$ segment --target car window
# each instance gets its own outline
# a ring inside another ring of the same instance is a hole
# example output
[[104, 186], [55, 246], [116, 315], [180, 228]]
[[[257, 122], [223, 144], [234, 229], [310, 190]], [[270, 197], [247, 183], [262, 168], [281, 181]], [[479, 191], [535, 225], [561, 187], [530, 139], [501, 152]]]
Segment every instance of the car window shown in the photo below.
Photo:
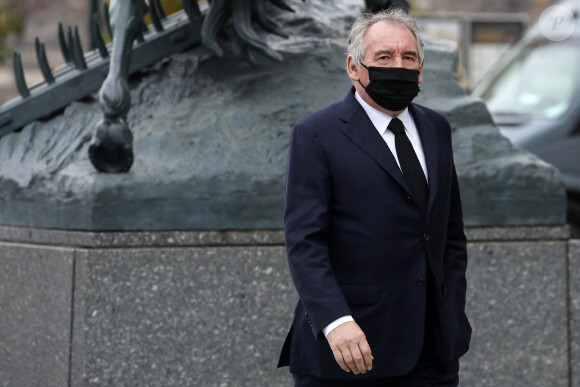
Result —
[[575, 39], [562, 42], [549, 42], [524, 46], [499, 75], [480, 96], [486, 102], [489, 109], [494, 115], [521, 115], [533, 118], [557, 118], [567, 110], [574, 97], [580, 90], [580, 44]]

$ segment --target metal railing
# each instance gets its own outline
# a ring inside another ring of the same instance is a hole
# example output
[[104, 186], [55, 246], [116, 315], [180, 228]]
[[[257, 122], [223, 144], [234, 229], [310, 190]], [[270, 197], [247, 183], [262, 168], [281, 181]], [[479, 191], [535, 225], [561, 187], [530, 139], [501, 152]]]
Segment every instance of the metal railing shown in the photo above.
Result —
[[[100, 22], [95, 14], [91, 28], [94, 40], [97, 44], [97, 48], [84, 54], [77, 27], [65, 27], [60, 23], [58, 29], [59, 45], [65, 64], [52, 71], [48, 62], [44, 44], [36, 37], [36, 58], [44, 80], [29, 86], [27, 85], [19, 52], [14, 52], [14, 74], [20, 97], [13, 98], [0, 107], [0, 136], [18, 130], [28, 123], [50, 115], [64, 108], [71, 102], [88, 96], [98, 91], [106, 78], [108, 73], [112, 47], [112, 43], [106, 44], [101, 32], [101, 24], [106, 28], [110, 36], [114, 36], [108, 14], [108, 8], [105, 4], [104, 21]], [[147, 27], [143, 20], [142, 29], [134, 43], [129, 66], [130, 75], [164, 58], [193, 46], [201, 44], [201, 29], [208, 6], [206, 2], [198, 3], [194, 0], [184, 0], [184, 9], [169, 16], [165, 15], [159, 0], [151, 0], [148, 8], [153, 23]]]

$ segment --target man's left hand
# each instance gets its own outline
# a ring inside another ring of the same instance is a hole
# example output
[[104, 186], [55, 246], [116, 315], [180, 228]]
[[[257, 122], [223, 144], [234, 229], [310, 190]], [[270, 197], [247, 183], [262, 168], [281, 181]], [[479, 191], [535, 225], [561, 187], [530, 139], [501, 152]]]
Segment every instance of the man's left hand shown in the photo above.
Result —
[[370, 347], [362, 330], [356, 322], [352, 321], [343, 324], [335, 328], [328, 334], [327, 339], [337, 362], [346, 373], [351, 371], [355, 374], [364, 374], [372, 369], [372, 362], [373, 358]]

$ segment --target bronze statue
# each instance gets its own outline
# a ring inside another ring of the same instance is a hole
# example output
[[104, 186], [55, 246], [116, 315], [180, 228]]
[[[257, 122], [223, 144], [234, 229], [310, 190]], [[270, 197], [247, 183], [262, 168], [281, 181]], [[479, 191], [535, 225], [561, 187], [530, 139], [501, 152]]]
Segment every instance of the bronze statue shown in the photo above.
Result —
[[[215, 0], [198, 4], [197, 0], [182, 0], [183, 10], [167, 17], [159, 0], [112, 0], [110, 9], [104, 5], [104, 26], [113, 40], [112, 44], [105, 44], [98, 17], [93, 17], [92, 38], [98, 49], [84, 54], [77, 27], [65, 29], [61, 22], [58, 29], [59, 44], [65, 64], [53, 70], [48, 62], [44, 45], [38, 38], [36, 44], [37, 61], [44, 80], [29, 87], [26, 81], [19, 52], [14, 52], [14, 74], [20, 97], [12, 99], [0, 107], [0, 136], [20, 129], [29, 122], [51, 115], [61, 110], [71, 102], [88, 96], [98, 91], [104, 117], [96, 126], [89, 149], [89, 157], [94, 167], [101, 172], [127, 172], [133, 163], [132, 136], [126, 120], [131, 103], [127, 81], [130, 74], [152, 65], [161, 59], [196, 45], [204, 44], [220, 57], [224, 54], [217, 37], [231, 24], [233, 33], [232, 40], [241, 46], [247, 60], [255, 64], [255, 53], [280, 62], [283, 57], [267, 45], [254, 29], [252, 22], [269, 33], [287, 37], [280, 27], [267, 16], [267, 1], [287, 12], [293, 9], [283, 0]], [[143, 18], [149, 12], [153, 26], [146, 26]]]
[[96, 126], [91, 144], [89, 148], [89, 157], [91, 162], [96, 169], [102, 172], [127, 172], [133, 163], [132, 134], [127, 124], [126, 119], [130, 106], [130, 94], [128, 84], [128, 72], [133, 42], [136, 38], [142, 26], [143, 15], [147, 12], [147, 7], [143, 0], [133, 0], [131, 1], [112, 1], [110, 10], [112, 31], [114, 40], [108, 75], [100, 90], [100, 102], [103, 109], [104, 117]]
[[[108, 75], [100, 90], [100, 102], [103, 108], [104, 118], [97, 124], [89, 150], [89, 157], [94, 167], [101, 172], [127, 172], [133, 163], [132, 138], [126, 119], [130, 106], [130, 95], [127, 81], [133, 41], [138, 38], [143, 24], [142, 20], [148, 8], [143, 0], [133, 0], [127, 1], [113, 0], [110, 9], [110, 17], [113, 36], [113, 46]], [[282, 56], [266, 44], [255, 32], [252, 26], [252, 19], [267, 32], [286, 37], [282, 29], [267, 17], [265, 5], [267, 1], [285, 10], [294, 11], [284, 0], [213, 0], [203, 22], [201, 29], [201, 41], [219, 57], [223, 56], [223, 50], [217, 42], [218, 33], [223, 30], [225, 23], [231, 20], [236, 37], [242, 46], [247, 57], [251, 62], [255, 61], [251, 52], [256, 52], [274, 60], [282, 61]], [[184, 10], [191, 20], [201, 13], [196, 0], [183, 0]], [[160, 10], [160, 2], [150, 1], [149, 10]], [[152, 12], [152, 18], [156, 24], [156, 12]]]
[[217, 43], [216, 39], [218, 32], [222, 30], [226, 22], [231, 18], [232, 23], [237, 37], [241, 42], [249, 59], [252, 60], [251, 51], [255, 51], [265, 56], [278, 61], [282, 60], [281, 55], [272, 49], [264, 42], [259, 37], [254, 31], [251, 23], [253, 20], [262, 28], [266, 31], [283, 37], [287, 37], [280, 27], [267, 17], [266, 13], [265, 4], [268, 1], [282, 9], [293, 12], [292, 8], [282, 0], [213, 0], [203, 25], [202, 30], [202, 41], [206, 46], [210, 48], [220, 57], [224, 54], [221, 48]]
[[[166, 16], [159, 0], [112, 0], [110, 9], [105, 6], [105, 26], [114, 41], [108, 47], [102, 38], [98, 18], [94, 19], [92, 34], [98, 48], [97, 53], [83, 53], [77, 28], [68, 28], [67, 34], [59, 24], [59, 42], [66, 64], [53, 71], [48, 63], [43, 43], [37, 40], [37, 57], [44, 81], [29, 88], [26, 84], [19, 53], [15, 53], [14, 69], [17, 86], [21, 96], [19, 100], [9, 102], [0, 109], [0, 135], [17, 130], [30, 121], [46, 116], [62, 108], [72, 101], [89, 95], [99, 88], [99, 97], [104, 117], [96, 126], [89, 149], [89, 160], [99, 172], [127, 172], [133, 164], [132, 135], [126, 120], [131, 105], [128, 81], [130, 73], [151, 64], [164, 57], [196, 44], [202, 44], [210, 49], [220, 58], [224, 52], [217, 39], [221, 32], [232, 31], [230, 38], [240, 46], [248, 61], [255, 63], [255, 53], [276, 61], [282, 61], [282, 56], [268, 45], [254, 30], [253, 23], [265, 31], [283, 37], [287, 37], [281, 27], [267, 16], [267, 1], [280, 9], [293, 12], [292, 8], [283, 0], [212, 0], [207, 10], [202, 10], [196, 0], [183, 0], [183, 17], [170, 19]], [[406, 0], [366, 0], [367, 9], [373, 11], [394, 6], [410, 11]], [[146, 26], [143, 18], [148, 11], [151, 15], [154, 31]]]
[[367, 12], [377, 12], [383, 9], [388, 9], [393, 7], [395, 8], [399, 8], [403, 10], [407, 13], [411, 12], [410, 11], [410, 7], [409, 3], [405, 0], [365, 0]]

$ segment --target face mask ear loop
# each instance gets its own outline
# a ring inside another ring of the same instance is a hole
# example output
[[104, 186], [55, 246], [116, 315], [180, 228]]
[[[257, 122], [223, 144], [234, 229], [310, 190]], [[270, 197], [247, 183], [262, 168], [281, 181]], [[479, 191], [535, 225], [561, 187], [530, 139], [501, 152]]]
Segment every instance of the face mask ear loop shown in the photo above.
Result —
[[[366, 70], [367, 68], [367, 73], [368, 71], [368, 67], [362, 62], [360, 62], [360, 65], [364, 67]], [[361, 86], [362, 86], [365, 91], [366, 91], [366, 87], [360, 82], [360, 78], [358, 81]], [[370, 72], [369, 75], [370, 77]]]
[[365, 91], [366, 91], [366, 88], [360, 81], [359, 79], [358, 81], [361, 86], [361, 88], [362, 86]]

